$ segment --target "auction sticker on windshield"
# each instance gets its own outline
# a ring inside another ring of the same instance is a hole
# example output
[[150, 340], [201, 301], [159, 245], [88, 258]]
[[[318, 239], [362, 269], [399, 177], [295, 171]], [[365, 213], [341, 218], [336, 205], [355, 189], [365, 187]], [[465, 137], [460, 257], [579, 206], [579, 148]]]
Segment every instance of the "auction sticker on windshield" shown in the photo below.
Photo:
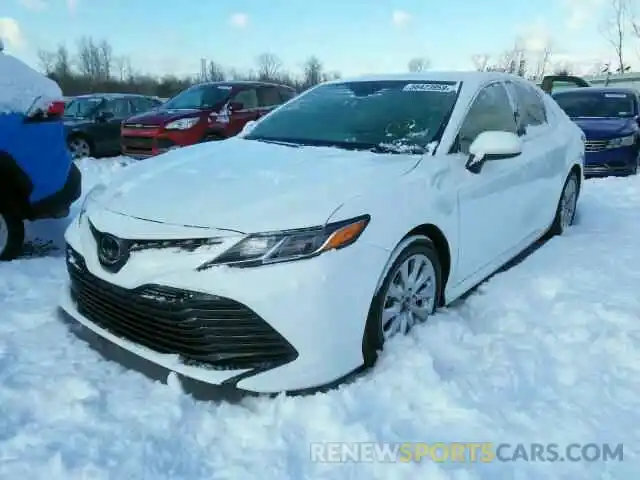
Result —
[[453, 93], [457, 92], [460, 83], [451, 84], [437, 83], [427, 82], [425, 83], [417, 83], [407, 84], [403, 89], [403, 91], [418, 91], [448, 93]]

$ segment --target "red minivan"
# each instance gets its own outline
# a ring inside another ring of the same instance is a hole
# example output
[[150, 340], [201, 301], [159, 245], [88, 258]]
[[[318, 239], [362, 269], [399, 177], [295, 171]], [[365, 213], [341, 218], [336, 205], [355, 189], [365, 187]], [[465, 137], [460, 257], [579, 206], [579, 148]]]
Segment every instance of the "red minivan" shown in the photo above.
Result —
[[121, 145], [123, 154], [136, 158], [144, 158], [159, 154], [171, 149], [195, 144], [201, 142], [229, 138], [239, 133], [247, 122], [255, 120], [296, 96], [295, 90], [288, 86], [264, 82], [248, 81], [230, 81], [199, 84], [185, 90], [155, 109], [125, 120], [121, 127]]

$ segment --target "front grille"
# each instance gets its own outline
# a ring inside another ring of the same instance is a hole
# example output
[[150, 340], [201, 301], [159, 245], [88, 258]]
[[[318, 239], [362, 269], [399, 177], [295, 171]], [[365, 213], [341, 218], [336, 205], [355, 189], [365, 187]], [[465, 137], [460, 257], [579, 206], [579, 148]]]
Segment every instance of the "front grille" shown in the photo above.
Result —
[[123, 149], [129, 151], [150, 152], [153, 150], [155, 139], [150, 137], [138, 137], [128, 136], [124, 135], [121, 139]]
[[133, 123], [124, 123], [122, 127], [127, 129], [142, 130], [154, 130], [158, 128], [157, 126], [151, 125], [145, 125]]
[[67, 250], [67, 267], [70, 277], [71, 296], [76, 303], [79, 312], [94, 323], [116, 335], [161, 353], [178, 355], [184, 363], [219, 370], [270, 368], [292, 361], [297, 357], [297, 351], [280, 334], [248, 307], [231, 299], [201, 293], [155, 285], [146, 285], [133, 289], [122, 288], [100, 279], [89, 272], [82, 257], [68, 245]]
[[609, 142], [608, 140], [587, 140], [585, 143], [585, 151], [588, 152], [597, 152], [601, 151], [606, 150]]

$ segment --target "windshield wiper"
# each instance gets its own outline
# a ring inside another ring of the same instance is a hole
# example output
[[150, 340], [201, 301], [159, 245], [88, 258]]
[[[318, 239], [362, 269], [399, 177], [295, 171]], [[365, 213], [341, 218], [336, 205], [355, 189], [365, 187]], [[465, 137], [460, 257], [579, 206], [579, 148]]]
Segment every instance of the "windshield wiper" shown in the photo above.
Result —
[[303, 145], [296, 143], [271, 139], [258, 137], [255, 137], [246, 139], [251, 140], [259, 141], [265, 143], [274, 144], [291, 147], [294, 148], [299, 148]]

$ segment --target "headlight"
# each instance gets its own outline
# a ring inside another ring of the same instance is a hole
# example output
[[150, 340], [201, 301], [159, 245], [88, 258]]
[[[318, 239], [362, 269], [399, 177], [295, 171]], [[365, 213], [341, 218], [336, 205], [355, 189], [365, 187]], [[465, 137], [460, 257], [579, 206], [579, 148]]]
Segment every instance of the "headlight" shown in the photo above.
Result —
[[358, 217], [317, 227], [283, 231], [262, 233], [249, 235], [213, 260], [198, 267], [198, 271], [221, 265], [226, 265], [236, 267], [253, 267], [270, 264], [312, 258], [330, 250], [339, 249], [346, 247], [354, 243], [362, 233], [370, 221], [370, 215], [364, 215]]
[[105, 184], [99, 184], [91, 188], [84, 198], [81, 205], [80, 212], [78, 216], [78, 224], [82, 221], [88, 207], [94, 199], [102, 193], [103, 193], [106, 188]]
[[165, 126], [165, 129], [170, 130], [186, 130], [191, 128], [199, 122], [200, 118], [184, 118], [171, 122]]
[[635, 145], [636, 138], [635, 134], [627, 136], [613, 139], [608, 142], [608, 148], [616, 148]]

